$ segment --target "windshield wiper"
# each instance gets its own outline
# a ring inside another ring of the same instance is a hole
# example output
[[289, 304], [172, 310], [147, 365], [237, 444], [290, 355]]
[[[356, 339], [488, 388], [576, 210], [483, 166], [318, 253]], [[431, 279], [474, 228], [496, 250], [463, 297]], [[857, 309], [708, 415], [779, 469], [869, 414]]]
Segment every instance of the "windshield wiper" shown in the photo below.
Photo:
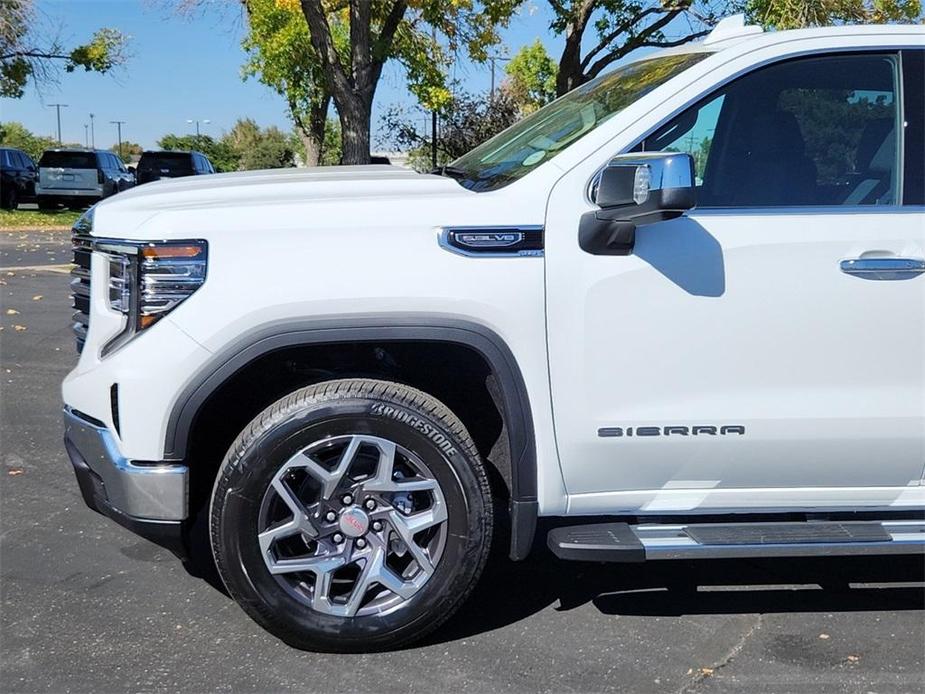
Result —
[[436, 168], [430, 171], [431, 174], [435, 174], [452, 178], [456, 180], [461, 180], [470, 178], [470, 172], [467, 170], [462, 168], [449, 165], [445, 165]]

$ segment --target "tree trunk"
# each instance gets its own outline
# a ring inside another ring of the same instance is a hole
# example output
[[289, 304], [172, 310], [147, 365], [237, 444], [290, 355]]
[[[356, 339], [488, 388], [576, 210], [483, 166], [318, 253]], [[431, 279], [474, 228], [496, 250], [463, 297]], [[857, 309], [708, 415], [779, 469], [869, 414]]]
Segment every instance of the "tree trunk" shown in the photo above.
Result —
[[342, 165], [370, 164], [370, 136], [372, 95], [365, 95], [352, 92], [347, 95], [335, 96], [342, 130]]
[[322, 152], [323, 141], [319, 140], [312, 134], [298, 127], [299, 137], [303, 144], [305, 154], [304, 157], [304, 165], [307, 167], [316, 167], [321, 165], [323, 150]]
[[585, 81], [581, 65], [581, 46], [584, 27], [570, 24], [566, 27], [565, 46], [561, 54], [556, 82], [556, 88], [557, 96], [561, 96], [578, 86]]

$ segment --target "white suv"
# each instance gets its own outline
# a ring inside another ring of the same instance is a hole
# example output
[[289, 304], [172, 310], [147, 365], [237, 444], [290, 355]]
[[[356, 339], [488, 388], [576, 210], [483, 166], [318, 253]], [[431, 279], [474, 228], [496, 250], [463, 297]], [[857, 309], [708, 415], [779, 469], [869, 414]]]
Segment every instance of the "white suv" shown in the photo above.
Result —
[[605, 561], [922, 552], [925, 542], [925, 96], [925, 28], [908, 26], [849, 27], [764, 34], [735, 18], [722, 22], [705, 42], [655, 54], [592, 80], [431, 176], [385, 165], [258, 172], [158, 181], [99, 204], [75, 226], [74, 294], [80, 362], [64, 383], [66, 444], [88, 505], [183, 552], [188, 533], [207, 524], [215, 561], [231, 595], [262, 625], [296, 647], [346, 651], [395, 647], [442, 624], [466, 598], [494, 546], [521, 560], [533, 547], [537, 517], [547, 517], [547, 545], [562, 559]]

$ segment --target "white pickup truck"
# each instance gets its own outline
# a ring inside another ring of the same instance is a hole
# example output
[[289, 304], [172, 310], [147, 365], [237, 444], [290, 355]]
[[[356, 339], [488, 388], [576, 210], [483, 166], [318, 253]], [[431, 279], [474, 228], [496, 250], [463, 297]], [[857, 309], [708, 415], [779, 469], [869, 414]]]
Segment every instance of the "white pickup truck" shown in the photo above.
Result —
[[[543, 539], [560, 559], [616, 562], [688, 558], [911, 553], [925, 549], [925, 27], [867, 26], [765, 33], [732, 17], [701, 43], [649, 55], [579, 87], [431, 176], [385, 165], [222, 174], [153, 183], [98, 204], [75, 225], [74, 301], [79, 363], [64, 381], [65, 442], [87, 504], [130, 528], [183, 552], [191, 527], [207, 523], [215, 562], [229, 592], [256, 621], [293, 646], [322, 650], [371, 650], [400, 646], [437, 627], [465, 601], [494, 546], [517, 560]], [[538, 516], [553, 530], [535, 539]]]

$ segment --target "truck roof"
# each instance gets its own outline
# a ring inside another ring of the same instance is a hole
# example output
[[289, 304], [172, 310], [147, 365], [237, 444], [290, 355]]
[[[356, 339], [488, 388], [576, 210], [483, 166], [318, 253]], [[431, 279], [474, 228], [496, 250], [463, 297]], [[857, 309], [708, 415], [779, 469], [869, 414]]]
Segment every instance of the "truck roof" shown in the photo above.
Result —
[[722, 19], [704, 39], [679, 46], [658, 51], [657, 55], [685, 54], [703, 52], [715, 53], [746, 43], [760, 43], [764, 45], [771, 45], [788, 42], [800, 38], [846, 37], [876, 34], [887, 36], [901, 34], [916, 34], [925, 38], [925, 26], [917, 24], [862, 24], [807, 28], [781, 31], [766, 31], [760, 26], [746, 24], [744, 14], [737, 14]]

